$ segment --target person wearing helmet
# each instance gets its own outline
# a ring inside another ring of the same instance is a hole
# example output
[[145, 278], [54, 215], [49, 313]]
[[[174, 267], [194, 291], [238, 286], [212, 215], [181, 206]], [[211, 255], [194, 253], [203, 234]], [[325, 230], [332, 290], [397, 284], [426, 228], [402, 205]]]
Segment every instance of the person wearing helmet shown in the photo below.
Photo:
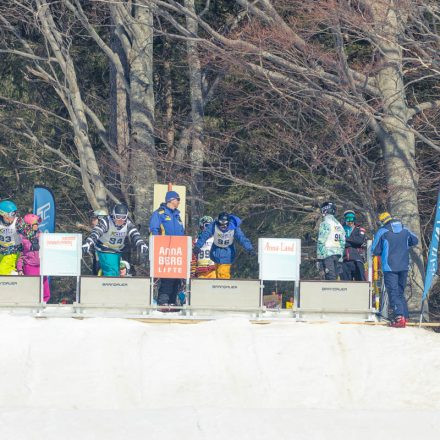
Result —
[[129, 262], [125, 261], [126, 260], [121, 260], [119, 270], [120, 268], [120, 272], [119, 276], [124, 277], [130, 277], [131, 275], [130, 270], [131, 266], [130, 266]]
[[[215, 264], [210, 257], [210, 253], [214, 238], [210, 237], [205, 243], [197, 254], [193, 253], [193, 256], [191, 264], [191, 269], [192, 275], [198, 278], [216, 278], [216, 268]], [[212, 217], [208, 216], [203, 216], [199, 221], [199, 230], [197, 238], [194, 240], [193, 245], [195, 245], [196, 241], [201, 235], [204, 230], [214, 221]]]
[[193, 253], [198, 254], [209, 238], [213, 237], [213, 242], [210, 253], [210, 257], [216, 266], [216, 278], [226, 279], [230, 279], [230, 272], [231, 266], [235, 259], [236, 253], [234, 242], [236, 240], [240, 243], [249, 254], [256, 255], [251, 243], [242, 231], [240, 227], [241, 219], [234, 215], [222, 211], [218, 216], [215, 222], [211, 223], [206, 227], [197, 240], [193, 248]]
[[[22, 251], [17, 262], [17, 270], [19, 275], [32, 275], [36, 276], [40, 275], [40, 271], [39, 240], [41, 233], [38, 228], [42, 218], [37, 215], [29, 213], [24, 216], [22, 222], [20, 222], [17, 229], [21, 237], [22, 247]], [[50, 288], [48, 279], [45, 275], [43, 278], [43, 301], [47, 303], [50, 298]]]
[[17, 230], [17, 226], [21, 220], [17, 215], [17, 207], [14, 202], [7, 200], [0, 201], [0, 275], [17, 275], [17, 261], [22, 247], [20, 235]]
[[124, 249], [126, 238], [133, 247], [137, 249], [143, 259], [145, 259], [148, 250], [147, 246], [136, 227], [128, 217], [128, 209], [126, 205], [122, 204], [116, 204], [113, 209], [111, 215], [101, 216], [97, 224], [86, 239], [83, 249], [83, 255], [91, 253], [95, 248], [103, 276], [119, 276], [119, 267], [121, 258], [121, 254]]
[[351, 210], [344, 211], [344, 220], [343, 227], [345, 232], [346, 238], [342, 267], [342, 272], [341, 279], [348, 281], [366, 281], [364, 263], [365, 262], [364, 251], [366, 239], [366, 230], [358, 224], [356, 224], [356, 216], [355, 212]]
[[409, 248], [418, 244], [418, 237], [398, 220], [392, 218], [389, 212], [383, 212], [379, 214], [378, 219], [381, 226], [375, 234], [372, 245], [372, 251], [373, 255], [381, 257], [381, 262], [385, 285], [389, 300], [393, 313], [393, 320], [390, 326], [397, 327], [405, 327], [409, 317], [407, 304], [404, 292], [406, 285], [409, 267]]
[[335, 219], [336, 207], [334, 203], [328, 201], [323, 203], [320, 208], [323, 219], [320, 223], [317, 244], [317, 257], [319, 269], [323, 272], [326, 280], [336, 280], [341, 271], [340, 263], [345, 250], [345, 232], [343, 226]]
[[[184, 236], [184, 224], [180, 216], [180, 212], [178, 208], [180, 203], [180, 195], [175, 191], [168, 191], [165, 197], [165, 201], [153, 213], [150, 220], [149, 226], [150, 234], [155, 235], [180, 236]], [[157, 301], [158, 305], [175, 305], [177, 301], [177, 296], [181, 283], [181, 279], [166, 278], [162, 278], [159, 285]]]

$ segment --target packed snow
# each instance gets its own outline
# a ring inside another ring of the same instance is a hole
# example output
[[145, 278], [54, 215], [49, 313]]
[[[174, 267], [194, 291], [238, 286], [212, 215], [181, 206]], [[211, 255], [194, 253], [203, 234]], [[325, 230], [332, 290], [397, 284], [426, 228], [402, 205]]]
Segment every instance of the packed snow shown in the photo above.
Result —
[[101, 318], [88, 319], [19, 317], [0, 314], [0, 439], [166, 439], [351, 439], [438, 439], [440, 435], [440, 334], [417, 328], [395, 329], [377, 326], [283, 322], [257, 326], [242, 318], [231, 318], [188, 325], [143, 323], [132, 320]]

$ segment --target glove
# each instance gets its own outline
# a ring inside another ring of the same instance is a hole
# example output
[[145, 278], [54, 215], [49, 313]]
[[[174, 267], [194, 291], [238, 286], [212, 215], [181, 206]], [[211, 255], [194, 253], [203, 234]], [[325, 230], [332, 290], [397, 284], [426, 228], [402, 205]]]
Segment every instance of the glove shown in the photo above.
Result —
[[143, 244], [138, 245], [138, 251], [141, 253], [139, 254], [146, 255], [148, 252], [148, 248], [146, 244], [145, 243], [141, 243]]
[[147, 261], [148, 246], [144, 243], [142, 243], [137, 246], [137, 251], [139, 264], [145, 264]]
[[92, 243], [88, 241], [83, 245], [82, 246], [82, 253], [83, 257], [87, 255], [87, 254], [91, 254]]
[[193, 249], [193, 253], [194, 255], [198, 255], [199, 254], [201, 250], [198, 246], [194, 246]]
[[31, 240], [31, 251], [39, 251], [40, 247], [39, 245], [39, 241], [38, 238], [35, 238]]

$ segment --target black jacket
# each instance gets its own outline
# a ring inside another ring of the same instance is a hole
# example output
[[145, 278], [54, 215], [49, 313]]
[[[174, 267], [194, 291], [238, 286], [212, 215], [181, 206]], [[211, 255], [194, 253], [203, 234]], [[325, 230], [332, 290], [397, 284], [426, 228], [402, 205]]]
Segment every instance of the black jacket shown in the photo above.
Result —
[[343, 256], [344, 261], [359, 261], [363, 262], [365, 259], [365, 251], [364, 246], [366, 239], [366, 232], [364, 228], [359, 225], [355, 225], [349, 236], [347, 233], [347, 227], [344, 222], [344, 228], [346, 231], [346, 239], [344, 257]]

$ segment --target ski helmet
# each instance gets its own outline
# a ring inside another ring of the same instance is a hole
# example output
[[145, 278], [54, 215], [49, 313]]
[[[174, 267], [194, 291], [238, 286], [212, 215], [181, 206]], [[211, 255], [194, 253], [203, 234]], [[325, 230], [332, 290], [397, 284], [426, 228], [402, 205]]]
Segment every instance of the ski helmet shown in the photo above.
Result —
[[394, 220], [389, 212], [383, 212], [378, 215], [378, 220], [381, 225], [385, 225], [386, 224], [392, 220]]
[[209, 216], [206, 215], [206, 216], [201, 217], [199, 221], [199, 226], [201, 230], [204, 230], [207, 225], [213, 222], [213, 218]]
[[356, 220], [356, 215], [354, 211], [350, 210], [346, 210], [343, 215], [346, 222], [355, 222]]
[[330, 214], [331, 215], [335, 215], [336, 213], [336, 205], [333, 203], [329, 201], [327, 201], [320, 205], [320, 207], [321, 213], [324, 215]]
[[226, 212], [222, 212], [218, 215], [217, 222], [218, 224], [220, 229], [222, 230], [226, 230], [228, 228], [230, 220], [229, 219], [230, 215]]
[[119, 270], [126, 269], [126, 273], [128, 274], [130, 270], [131, 266], [130, 266], [129, 262], [125, 261], [126, 260], [122, 260], [121, 259], [119, 267], [121, 269]]
[[4, 200], [0, 202], [0, 216], [16, 217], [17, 207], [14, 202], [13, 202], [9, 200]]
[[106, 216], [108, 215], [108, 211], [105, 209], [100, 209], [93, 211], [93, 216], [97, 218]]
[[23, 218], [23, 220], [26, 224], [31, 225], [38, 224], [42, 221], [40, 216], [31, 213], [27, 213]]
[[117, 219], [121, 219], [126, 220], [128, 216], [128, 209], [126, 205], [124, 204], [118, 204], [114, 206], [112, 213], [112, 217], [114, 220]]

